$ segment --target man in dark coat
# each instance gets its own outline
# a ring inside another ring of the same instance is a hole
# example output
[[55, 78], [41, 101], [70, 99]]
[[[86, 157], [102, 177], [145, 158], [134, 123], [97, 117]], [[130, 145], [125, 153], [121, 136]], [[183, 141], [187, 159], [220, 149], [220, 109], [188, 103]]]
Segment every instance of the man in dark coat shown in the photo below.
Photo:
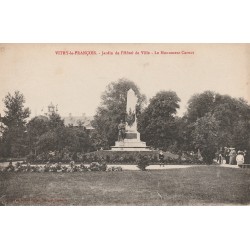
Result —
[[244, 150], [244, 164], [250, 164], [250, 156], [248, 151], [246, 150]]
[[159, 156], [160, 166], [163, 166], [164, 168], [164, 155], [162, 149], [159, 153]]

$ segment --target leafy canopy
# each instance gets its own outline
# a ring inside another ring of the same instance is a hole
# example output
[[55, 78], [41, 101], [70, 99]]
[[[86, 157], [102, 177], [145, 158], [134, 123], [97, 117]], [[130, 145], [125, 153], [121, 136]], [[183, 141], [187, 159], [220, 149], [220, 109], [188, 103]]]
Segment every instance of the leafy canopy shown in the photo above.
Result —
[[149, 105], [144, 111], [141, 116], [138, 120], [138, 128], [141, 135], [142, 140], [146, 141], [148, 145], [152, 146], [155, 148], [169, 149], [167, 148], [171, 145], [174, 144], [177, 136], [176, 124], [176, 120], [175, 116], [179, 107], [180, 99], [175, 92], [171, 91], [161, 91], [154, 96], [150, 101]]
[[5, 107], [4, 111], [6, 115], [1, 119], [6, 126], [3, 135], [2, 145], [3, 151], [0, 151], [2, 155], [7, 157], [11, 156], [17, 157], [22, 156], [26, 154], [25, 134], [26, 130], [26, 119], [30, 116], [30, 112], [29, 108], [24, 108], [25, 99], [23, 94], [16, 90], [12, 96], [9, 92], [3, 100]]

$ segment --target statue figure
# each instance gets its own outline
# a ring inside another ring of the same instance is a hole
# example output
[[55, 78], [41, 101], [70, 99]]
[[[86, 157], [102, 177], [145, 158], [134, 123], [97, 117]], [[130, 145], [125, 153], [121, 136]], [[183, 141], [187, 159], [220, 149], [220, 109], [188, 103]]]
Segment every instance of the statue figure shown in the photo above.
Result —
[[123, 121], [122, 119], [120, 123], [118, 126], [118, 141], [123, 141], [125, 138], [125, 128], [126, 126], [124, 122]]

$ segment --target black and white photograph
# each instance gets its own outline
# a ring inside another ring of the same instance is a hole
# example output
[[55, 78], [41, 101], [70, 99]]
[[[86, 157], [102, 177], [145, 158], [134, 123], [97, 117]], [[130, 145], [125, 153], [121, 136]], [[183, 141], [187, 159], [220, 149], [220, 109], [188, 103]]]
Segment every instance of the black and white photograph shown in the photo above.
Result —
[[17, 44], [0, 44], [0, 205], [5, 206], [212, 206], [250, 205], [250, 171], [250, 44], [152, 44], [146, 43], [124, 44], [110, 43], [96, 44], [92, 43], [86, 44]]

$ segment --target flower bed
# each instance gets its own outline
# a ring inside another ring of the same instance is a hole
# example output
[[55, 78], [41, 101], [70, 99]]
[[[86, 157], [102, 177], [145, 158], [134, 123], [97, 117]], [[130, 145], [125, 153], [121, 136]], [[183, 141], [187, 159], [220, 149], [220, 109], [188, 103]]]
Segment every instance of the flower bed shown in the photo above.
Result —
[[79, 164], [75, 164], [75, 162], [71, 160], [70, 164], [62, 164], [61, 162], [53, 164], [49, 163], [49, 162], [44, 165], [32, 165], [29, 163], [22, 163], [18, 162], [15, 164], [10, 163], [8, 166], [1, 169], [2, 172], [42, 172], [40, 173], [47, 172], [68, 173], [77, 172], [99, 171], [106, 171], [107, 167], [106, 163], [103, 163], [93, 162], [88, 166], [84, 165], [83, 163]]
[[[99, 162], [104, 161], [110, 164], [135, 164], [139, 162], [142, 158], [150, 164], [159, 164], [159, 152], [157, 151], [106, 151], [102, 150], [104, 151], [99, 151], [88, 153], [86, 153], [83, 157], [83, 161], [86, 162], [98, 161]], [[196, 155], [183, 154], [182, 156], [176, 155], [178, 154], [173, 154], [170, 152], [164, 152], [164, 163], [165, 165], [170, 164], [168, 165], [183, 164], [202, 164], [202, 161], [198, 159], [198, 156]]]

